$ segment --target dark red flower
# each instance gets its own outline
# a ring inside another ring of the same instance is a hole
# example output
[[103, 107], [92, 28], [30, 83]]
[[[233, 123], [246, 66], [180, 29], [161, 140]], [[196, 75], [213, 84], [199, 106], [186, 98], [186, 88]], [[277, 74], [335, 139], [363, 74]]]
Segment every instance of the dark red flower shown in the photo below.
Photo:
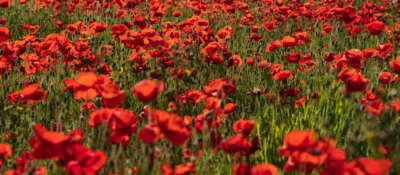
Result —
[[163, 87], [163, 82], [157, 82], [153, 80], [146, 79], [139, 82], [134, 85], [131, 90], [134, 95], [141, 101], [144, 102], [148, 102], [156, 99], [158, 94], [162, 91]]

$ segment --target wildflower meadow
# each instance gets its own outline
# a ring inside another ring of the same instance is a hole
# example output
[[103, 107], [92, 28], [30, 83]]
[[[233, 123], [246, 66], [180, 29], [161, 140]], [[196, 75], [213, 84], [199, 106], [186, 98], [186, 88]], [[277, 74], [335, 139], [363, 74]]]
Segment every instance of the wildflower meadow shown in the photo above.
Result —
[[0, 174], [11, 175], [235, 175], [400, 175], [400, 1], [394, 0], [0, 0]]

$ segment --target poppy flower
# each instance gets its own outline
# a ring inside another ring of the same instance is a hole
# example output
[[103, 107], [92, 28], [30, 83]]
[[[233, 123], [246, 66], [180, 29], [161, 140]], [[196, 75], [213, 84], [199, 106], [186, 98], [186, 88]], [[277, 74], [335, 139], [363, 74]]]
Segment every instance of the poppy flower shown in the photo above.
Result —
[[247, 164], [243, 163], [240, 163], [240, 162], [236, 164], [233, 168], [233, 175], [249, 175], [251, 170], [251, 166]]
[[341, 80], [343, 80], [346, 85], [346, 92], [351, 93], [357, 92], [361, 92], [365, 90], [365, 89], [369, 83], [369, 79], [364, 78], [363, 76], [354, 69], [344, 69], [338, 75]]
[[156, 127], [149, 125], [147, 125], [143, 127], [138, 134], [138, 136], [144, 143], [157, 142], [157, 141], [160, 137], [160, 132], [158, 127]]
[[301, 57], [300, 53], [296, 52], [292, 52], [292, 53], [286, 55], [285, 58], [286, 62], [289, 64], [293, 63], [297, 63], [299, 62]]
[[384, 58], [390, 54], [393, 50], [393, 48], [391, 47], [393, 47], [391, 43], [383, 43], [375, 47], [375, 49], [378, 53], [379, 56], [383, 58]]
[[232, 61], [236, 66], [237, 67], [241, 67], [243, 63], [243, 62], [239, 55], [233, 55], [230, 59], [231, 61], [232, 59]]
[[273, 51], [280, 47], [284, 46], [283, 45], [281, 41], [274, 41], [270, 43], [269, 43], [265, 51], [268, 52], [268, 53]]
[[128, 27], [126, 25], [122, 24], [116, 24], [112, 26], [110, 30], [111, 36], [115, 38], [124, 34], [128, 32]]
[[229, 82], [223, 78], [216, 78], [218, 79], [209, 80], [209, 84], [203, 87], [203, 91], [205, 95], [212, 96], [218, 96], [219, 94], [223, 92], [227, 93], [231, 93], [235, 91], [236, 87], [231, 80]]
[[232, 27], [228, 25], [229, 26], [226, 26], [223, 28], [217, 31], [217, 35], [216, 33], [217, 39], [222, 40], [229, 39], [233, 33]]
[[251, 39], [255, 41], [258, 41], [262, 39], [261, 34], [257, 33], [252, 33], [250, 36]]
[[91, 23], [90, 23], [89, 27], [92, 34], [95, 35], [96, 35], [102, 32], [107, 28], [107, 24], [104, 24], [100, 22], [93, 22]]
[[379, 82], [382, 84], [387, 84], [391, 82], [392, 82], [393, 78], [391, 73], [386, 71], [380, 73], [378, 79], [379, 77]]
[[377, 55], [377, 51], [376, 50], [371, 48], [366, 48], [368, 49], [363, 49], [362, 51], [364, 60], [369, 60], [373, 58]]
[[390, 62], [390, 65], [392, 69], [396, 74], [400, 74], [400, 56], [399, 57], [395, 57], [397, 58], [395, 59]]
[[125, 17], [127, 13], [127, 10], [124, 10], [121, 9], [117, 10], [117, 11], [115, 15], [115, 18], [118, 19]]
[[4, 18], [0, 18], [0, 25], [3, 25], [7, 24], [7, 20]]
[[10, 1], [8, 0], [0, 0], [0, 8], [8, 8], [10, 5]]
[[350, 50], [345, 51], [344, 56], [348, 62], [347, 64], [352, 67], [360, 70], [363, 59], [363, 52], [361, 50], [357, 49], [352, 49]]
[[367, 104], [366, 109], [369, 112], [375, 115], [379, 115], [381, 114], [383, 110], [387, 109], [387, 106], [383, 104], [384, 103], [380, 100], [379, 99], [375, 100]]
[[77, 75], [75, 80], [68, 78], [64, 80], [65, 89], [70, 89], [74, 91], [74, 98], [77, 100], [82, 99], [86, 100], [90, 100], [94, 98], [99, 94], [94, 86], [97, 80], [97, 75], [93, 72], [81, 72]]
[[318, 173], [321, 175], [333, 175], [344, 174], [347, 168], [346, 156], [346, 152], [338, 148], [334, 148], [329, 154], [326, 161], [325, 162], [325, 167]]
[[174, 11], [172, 14], [172, 16], [177, 17], [181, 16], [182, 14], [182, 12], [178, 11]]
[[132, 87], [131, 92], [142, 102], [148, 102], [156, 99], [159, 93], [163, 90], [163, 86], [164, 86], [162, 81], [158, 82], [154, 81], [155, 80], [145, 79], [147, 80], [143, 80], [137, 83]]
[[316, 168], [324, 163], [327, 157], [329, 152], [332, 148], [331, 142], [327, 141], [314, 140], [314, 131], [298, 130], [293, 130], [288, 133], [284, 138], [284, 146], [278, 148], [278, 153], [283, 156], [288, 158], [284, 167], [284, 172], [291, 171], [310, 172]]
[[103, 100], [103, 106], [105, 107], [112, 108], [119, 107], [122, 103], [125, 98], [125, 91], [121, 91], [119, 86], [111, 80], [110, 79], [109, 77], [104, 75], [100, 75], [99, 77], [98, 75], [96, 82], [94, 86], [97, 92], [102, 96]]
[[81, 174], [90, 175], [95, 175], [102, 167], [106, 161], [106, 157], [104, 153], [100, 151], [93, 151], [81, 145], [77, 144], [67, 148], [67, 151], [66, 151], [71, 159], [66, 163], [65, 168], [66, 173], [74, 175], [83, 175]]
[[329, 62], [333, 61], [335, 57], [335, 53], [327, 52], [326, 52], [323, 57], [323, 60], [327, 62]]
[[146, 23], [145, 18], [140, 15], [135, 15], [134, 20], [134, 25], [138, 26], [141, 30], [142, 29], [145, 28], [147, 24]]
[[224, 114], [232, 114], [234, 111], [237, 105], [233, 103], [227, 103], [226, 105], [225, 103], [224, 110]]
[[89, 117], [88, 124], [92, 127], [96, 127], [94, 126], [100, 125], [104, 122], [108, 121], [112, 114], [113, 110], [111, 109], [106, 108], [102, 108], [97, 110], [96, 110], [91, 113]]
[[252, 131], [253, 130], [255, 126], [254, 125], [254, 121], [252, 120], [245, 120], [241, 119], [236, 121], [235, 122], [233, 125], [233, 129], [235, 132], [236, 133], [242, 133], [246, 136], [249, 136]]
[[[11, 35], [9, 33], [9, 29], [6, 27], [0, 27], [0, 43], [7, 40], [11, 38]], [[7, 1], [9, 0], [4, 0]]]
[[40, 159], [46, 159], [63, 158], [64, 154], [63, 153], [64, 144], [68, 142], [69, 138], [68, 136], [62, 133], [50, 131], [38, 124], [36, 124], [33, 126], [36, 136], [31, 137], [29, 141], [30, 146], [33, 148], [32, 154], [33, 158]]
[[115, 144], [122, 144], [123, 146], [127, 146], [129, 139], [129, 135], [136, 133], [137, 125], [139, 121], [138, 120], [137, 116], [130, 110], [125, 109], [121, 108], [117, 108], [113, 110], [109, 120], [108, 121], [108, 127], [111, 132], [110, 131], [109, 141], [110, 141]]
[[151, 112], [151, 116], [154, 123], [160, 130], [163, 135], [173, 144], [180, 145], [185, 143], [189, 138], [192, 134], [191, 130], [187, 127], [181, 117], [176, 114], [167, 112], [162, 110], [152, 110]]
[[237, 153], [244, 152], [250, 149], [251, 147], [251, 142], [249, 142], [243, 134], [239, 133], [227, 139], [222, 142], [222, 149], [227, 153]]
[[9, 94], [6, 100], [13, 103], [16, 100], [23, 103], [28, 104], [32, 104], [37, 101], [40, 101], [44, 99], [46, 95], [46, 91], [40, 91], [39, 89], [41, 86], [41, 84], [32, 84], [28, 85], [25, 85], [27, 86], [23, 89]]
[[188, 102], [195, 103], [199, 103], [201, 99], [205, 98], [204, 97], [203, 93], [201, 91], [190, 89], [191, 90], [187, 90], [184, 95], [184, 96]]
[[12, 155], [12, 151], [11, 146], [5, 143], [0, 143], [0, 159], [5, 159], [11, 156]]
[[56, 23], [57, 28], [62, 28], [60, 27], [64, 26], [65, 23], [63, 21], [57, 20]]
[[332, 27], [327, 23], [325, 23], [322, 25], [323, 29], [322, 33], [324, 34], [329, 33], [332, 31]]
[[272, 78], [274, 78], [272, 79], [276, 81], [279, 80], [285, 80], [289, 78], [293, 77], [290, 71], [288, 70], [284, 70], [279, 72], [275, 74], [274, 74]]
[[283, 38], [281, 42], [283, 47], [289, 48], [293, 47], [297, 45], [297, 41], [296, 38], [290, 36], [287, 36], [283, 37]]
[[370, 34], [374, 35], [378, 35], [383, 31], [384, 27], [384, 23], [380, 21], [376, 20], [375, 21], [370, 23], [366, 25], [366, 27], [370, 33]]
[[11, 156], [12, 155], [12, 151], [11, 146], [5, 143], [0, 143], [0, 169], [2, 166], [4, 158], [5, 159]]
[[389, 173], [389, 170], [392, 164], [393, 163], [389, 160], [385, 159], [381, 159], [363, 158], [357, 158], [356, 161], [360, 167], [366, 175], [385, 175]]
[[266, 163], [262, 164], [258, 164], [254, 166], [251, 168], [250, 173], [252, 175], [277, 175], [278, 173], [278, 168], [274, 165]]
[[176, 165], [174, 169], [174, 174], [177, 175], [188, 175], [193, 174], [195, 173], [194, 168], [195, 168], [195, 164], [192, 162], [186, 162], [188, 163], [180, 164]]

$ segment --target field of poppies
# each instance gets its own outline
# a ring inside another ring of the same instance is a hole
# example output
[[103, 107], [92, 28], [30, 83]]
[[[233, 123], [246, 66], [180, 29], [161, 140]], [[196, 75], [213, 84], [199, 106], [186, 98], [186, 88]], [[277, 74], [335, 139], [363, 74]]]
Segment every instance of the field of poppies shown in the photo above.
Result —
[[0, 0], [0, 175], [92, 175], [96, 174], [113, 175], [187, 175], [191, 174], [230, 175], [306, 175], [400, 175], [400, 2], [395, 0], [169, 0]]

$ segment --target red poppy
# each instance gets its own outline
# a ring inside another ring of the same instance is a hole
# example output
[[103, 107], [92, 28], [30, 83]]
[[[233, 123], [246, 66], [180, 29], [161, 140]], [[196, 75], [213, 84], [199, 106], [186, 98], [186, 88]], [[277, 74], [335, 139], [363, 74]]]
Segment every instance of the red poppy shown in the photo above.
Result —
[[3, 164], [3, 160], [11, 156], [12, 155], [12, 151], [11, 146], [5, 143], [0, 143], [0, 168], [1, 168]]
[[158, 127], [153, 126], [149, 125], [145, 125], [140, 131], [138, 134], [138, 136], [144, 143], [157, 142], [157, 141], [160, 137], [160, 131]]
[[7, 24], [7, 20], [3, 18], [0, 18], [0, 25], [3, 25]]
[[394, 111], [398, 113], [400, 113], [400, 99], [399, 98], [394, 100], [393, 99], [391, 106], [393, 110]]
[[233, 125], [233, 130], [237, 133], [243, 133], [244, 136], [249, 136], [252, 131], [253, 130], [255, 126], [254, 125], [254, 121], [252, 120], [245, 120], [241, 119], [236, 121], [235, 122]]
[[377, 51], [379, 56], [383, 58], [384, 58], [390, 54], [393, 50], [393, 48], [391, 47], [393, 47], [391, 43], [383, 43], [381, 44], [375, 47], [377, 48], [375, 48]]
[[246, 164], [242, 163], [240, 163], [240, 162], [236, 164], [233, 168], [233, 175], [250, 175], [251, 168], [252, 167]]
[[348, 62], [347, 64], [352, 67], [358, 69], [362, 68], [361, 67], [361, 64], [363, 60], [363, 52], [361, 50], [357, 49], [353, 49], [345, 51], [344, 56]]
[[11, 146], [5, 143], [0, 143], [0, 159], [5, 159], [11, 156], [12, 155], [12, 151]]
[[104, 153], [100, 151], [92, 151], [89, 149], [81, 145], [77, 144], [67, 148], [66, 152], [71, 159], [66, 163], [65, 168], [66, 173], [74, 175], [94, 175], [101, 169], [104, 164], [106, 160], [106, 157]]
[[167, 112], [162, 110], [152, 110], [151, 112], [151, 116], [153, 121], [156, 126], [158, 126], [162, 134], [172, 143], [178, 145], [184, 144], [189, 138], [192, 134], [192, 132], [184, 123], [180, 116], [176, 115], [177, 114]]
[[391, 61], [390, 64], [390, 65], [392, 69], [396, 74], [400, 74], [400, 56], [398, 57], [396, 57], [396, 59]]
[[363, 158], [357, 158], [356, 161], [360, 167], [366, 175], [385, 175], [389, 173], [389, 170], [392, 164], [390, 160], [385, 159], [381, 159]]
[[375, 21], [370, 23], [366, 25], [366, 27], [370, 33], [370, 34], [374, 35], [378, 35], [383, 31], [384, 27], [384, 23], [380, 21], [376, 20]]
[[98, 95], [98, 93], [94, 86], [97, 80], [97, 75], [93, 72], [81, 72], [77, 75], [75, 80], [68, 78], [64, 80], [65, 89], [70, 89], [74, 91], [74, 98], [77, 100], [82, 99], [86, 100], [90, 100], [94, 98]]
[[[10, 5], [10, 1], [8, 0], [0, 0], [0, 8], [8, 8]], [[0, 41], [1, 43], [1, 39]]]
[[393, 81], [393, 78], [391, 73], [386, 71], [382, 72], [379, 74], [379, 82], [382, 84], [387, 84]]
[[224, 114], [232, 114], [234, 111], [237, 105], [233, 103], [227, 103], [226, 105], [225, 103], [224, 110]]
[[113, 111], [108, 122], [108, 128], [109, 128], [111, 132], [108, 140], [115, 144], [121, 144], [126, 147], [129, 142], [129, 135], [136, 133], [137, 125], [139, 121], [138, 120], [137, 116], [130, 110], [125, 109], [121, 108], [115, 108], [117, 109], [113, 109]]
[[387, 106], [383, 104], [384, 103], [380, 100], [375, 100], [367, 104], [366, 109], [369, 112], [375, 115], [380, 115], [383, 110], [387, 109]]
[[251, 142], [249, 142], [243, 134], [239, 133], [227, 139], [222, 142], [222, 146], [223, 150], [227, 153], [235, 153], [244, 152], [250, 149], [251, 147]]
[[116, 24], [112, 26], [110, 30], [111, 36], [115, 38], [119, 36], [123, 35], [128, 32], [128, 27], [126, 25], [122, 24]]
[[68, 142], [69, 138], [68, 136], [62, 133], [50, 131], [38, 124], [36, 124], [35, 126], [34, 124], [34, 129], [36, 136], [30, 138], [29, 143], [30, 145], [33, 149], [32, 154], [33, 158], [40, 159], [44, 159], [63, 158], [64, 154], [63, 155], [64, 144]]
[[209, 96], [217, 96], [223, 92], [227, 93], [231, 93], [235, 91], [236, 87], [233, 83], [232, 81], [227, 81], [223, 78], [219, 78], [217, 79], [209, 80], [209, 84], [208, 85], [203, 87], [203, 93]]
[[192, 162], [186, 162], [188, 163], [180, 164], [175, 166], [174, 174], [177, 175], [188, 175], [193, 174], [195, 173], [194, 168], [195, 168], [195, 164]]
[[346, 163], [347, 165], [346, 158], [346, 152], [340, 149], [336, 148], [334, 148], [329, 154], [326, 161], [325, 162], [325, 167], [320, 171], [319, 175], [335, 175], [344, 174], [346, 170]]
[[330, 33], [332, 31], [332, 27], [327, 23], [324, 23], [322, 27], [323, 27], [323, 31], [322, 32], [323, 34]]
[[113, 110], [111, 109], [106, 108], [102, 108], [97, 110], [91, 113], [89, 118], [88, 123], [91, 127], [94, 127], [103, 123], [107, 121], [108, 121], [112, 114]]
[[354, 69], [345, 69], [341, 71], [338, 76], [341, 80], [343, 80], [346, 85], [346, 92], [351, 93], [357, 92], [361, 92], [365, 90], [365, 89], [369, 83], [369, 79], [364, 78], [363, 76]]
[[185, 95], [187, 101], [191, 102], [192, 103], [199, 103], [202, 98], [203, 100], [204, 96], [201, 91], [195, 90], [189, 89], [191, 90], [187, 90], [184, 95]]
[[158, 94], [163, 90], [163, 81], [157, 82], [153, 80], [145, 79], [147, 80], [143, 80], [137, 83], [132, 87], [131, 92], [141, 101], [145, 103], [156, 99]]
[[279, 72], [275, 74], [274, 74], [272, 78], [274, 79], [272, 80], [285, 80], [289, 78], [292, 78], [293, 77], [290, 71], [288, 70], [284, 70]]
[[98, 93], [102, 96], [103, 100], [103, 106], [105, 107], [112, 108], [119, 107], [122, 103], [125, 98], [125, 91], [120, 91], [120, 87], [115, 83], [107, 76], [103, 75], [97, 77], [96, 83], [94, 86]]
[[46, 91], [39, 91], [39, 89], [41, 86], [41, 84], [32, 84], [28, 85], [23, 89], [9, 94], [6, 101], [13, 102], [16, 100], [17, 100], [20, 102], [28, 104], [32, 104], [37, 101], [40, 101], [44, 99], [46, 95]]
[[281, 42], [283, 47], [289, 48], [293, 47], [297, 45], [297, 41], [296, 38], [290, 36], [287, 36], [283, 37], [283, 38]]
[[286, 55], [285, 58], [286, 62], [289, 64], [293, 63], [297, 63], [299, 62], [301, 57], [300, 53], [296, 52], [292, 52], [292, 53]]
[[228, 25], [229, 26], [226, 26], [223, 28], [219, 30], [218, 30], [216, 35], [218, 40], [222, 40], [229, 39], [233, 33], [232, 27]]
[[[0, 43], [7, 40], [11, 38], [11, 35], [9, 33], [9, 29], [6, 27], [0, 27]], [[4, 0], [7, 1], [9, 0]]]
[[268, 45], [265, 51], [267, 52], [271, 52], [277, 49], [278, 48], [283, 46], [282, 42], [278, 40], [279, 41], [273, 41], [270, 43]]
[[127, 13], [127, 10], [124, 10], [120, 9], [116, 11], [118, 12], [115, 13], [115, 18], [117, 19], [125, 17]]
[[250, 173], [252, 175], [277, 175], [278, 173], [278, 168], [274, 165], [266, 163], [262, 164], [258, 164], [254, 166], [251, 168]]
[[284, 145], [278, 149], [279, 154], [283, 156], [288, 158], [284, 167], [284, 171], [291, 171], [310, 172], [317, 167], [325, 162], [329, 152], [332, 148], [330, 141], [324, 141], [314, 140], [314, 131], [297, 130], [293, 130], [287, 134], [284, 138]]
[[93, 22], [91, 23], [90, 23], [89, 27], [92, 34], [95, 35], [96, 35], [102, 32], [107, 28], [107, 24], [104, 24], [100, 22]]
[[363, 49], [362, 51], [364, 59], [364, 60], [368, 60], [373, 58], [377, 55], [377, 51], [376, 50], [371, 48], [366, 48], [368, 49]]
[[182, 14], [182, 12], [178, 11], [174, 11], [172, 14], [172, 16], [177, 17], [181, 16]]

